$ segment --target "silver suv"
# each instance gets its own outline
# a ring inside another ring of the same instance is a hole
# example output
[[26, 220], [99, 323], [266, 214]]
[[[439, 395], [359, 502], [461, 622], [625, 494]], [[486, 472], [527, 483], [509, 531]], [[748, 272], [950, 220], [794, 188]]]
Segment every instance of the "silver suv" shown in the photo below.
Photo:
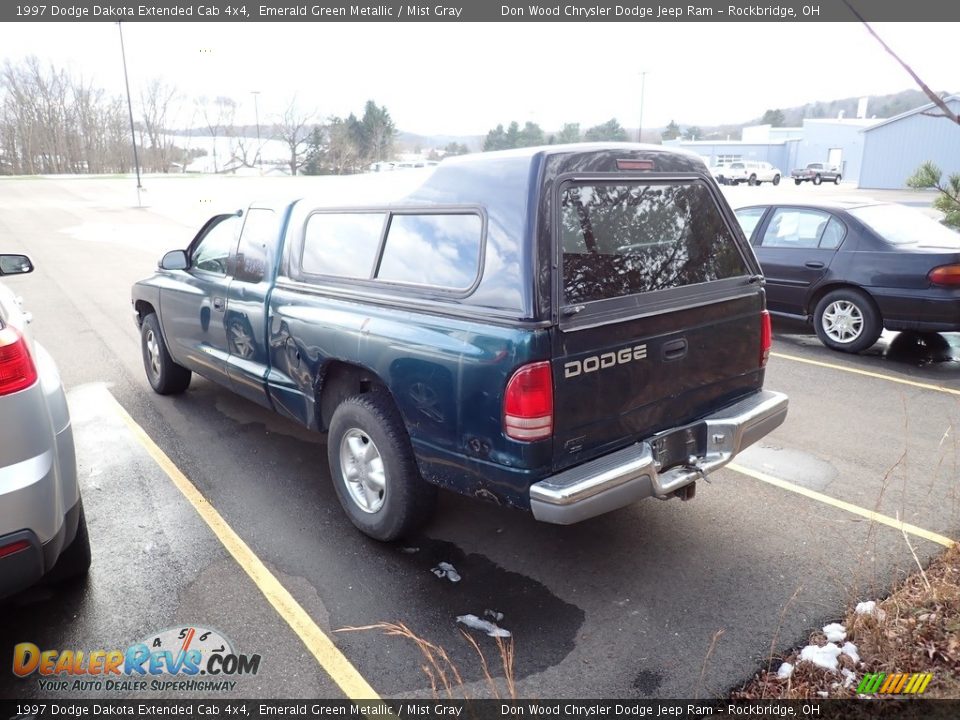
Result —
[[[44, 348], [32, 340], [28, 331], [29, 315], [21, 310], [20, 301], [8, 287], [0, 283], [0, 458], [0, 599], [44, 579], [58, 581], [86, 574], [90, 564], [90, 548], [78, 483], [73, 436], [67, 402], [56, 365]], [[30, 273], [34, 266], [25, 255], [0, 255], [0, 276]]]

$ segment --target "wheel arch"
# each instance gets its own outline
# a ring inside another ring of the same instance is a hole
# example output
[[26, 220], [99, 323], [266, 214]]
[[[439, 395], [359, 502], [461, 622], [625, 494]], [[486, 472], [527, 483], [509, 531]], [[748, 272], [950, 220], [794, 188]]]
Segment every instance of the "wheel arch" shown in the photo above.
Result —
[[314, 388], [315, 412], [314, 421], [318, 430], [325, 431], [329, 429], [330, 421], [337, 406], [348, 397], [365, 394], [380, 389], [388, 395], [396, 408], [397, 404], [386, 382], [373, 370], [360, 364], [336, 359], [326, 362], [318, 374]]

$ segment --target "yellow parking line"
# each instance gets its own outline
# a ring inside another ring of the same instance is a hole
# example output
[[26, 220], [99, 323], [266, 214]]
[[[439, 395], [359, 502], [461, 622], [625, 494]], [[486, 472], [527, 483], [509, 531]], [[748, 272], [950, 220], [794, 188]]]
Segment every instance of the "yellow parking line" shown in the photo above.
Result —
[[115, 399], [110, 395], [116, 411], [154, 460], [182, 493], [278, 613], [289, 625], [331, 678], [351, 700], [380, 700], [379, 696], [308, 614], [189, 480]]
[[929, 390], [960, 396], [960, 390], [932, 384], [919, 382], [859, 369], [826, 362], [818, 361], [782, 353], [772, 352], [770, 356], [818, 366], [885, 380], [892, 382]]
[[947, 537], [899, 520], [826, 495], [769, 475], [765, 473], [747, 468], [735, 463], [730, 463], [726, 467], [731, 470], [780, 488], [818, 501], [876, 522], [947, 547], [953, 546], [955, 541]]

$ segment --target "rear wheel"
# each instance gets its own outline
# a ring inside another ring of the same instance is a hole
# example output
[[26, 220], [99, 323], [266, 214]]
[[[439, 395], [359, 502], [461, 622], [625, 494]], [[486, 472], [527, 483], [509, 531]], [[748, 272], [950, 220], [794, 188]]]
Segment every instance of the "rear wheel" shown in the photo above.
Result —
[[751, 174], [749, 178], [748, 179], [748, 185], [753, 186], [757, 185], [758, 184], [757, 180], [757, 176], [755, 174]]
[[813, 184], [816, 185], [820, 185], [822, 182], [822, 178], [819, 174], [814, 176], [813, 180]]
[[149, 314], [144, 318], [141, 328], [142, 351], [144, 365], [147, 377], [154, 391], [161, 395], [178, 394], [183, 392], [188, 388], [191, 378], [191, 371], [174, 362], [167, 349], [155, 314]]
[[79, 515], [76, 534], [70, 545], [62, 551], [55, 565], [45, 579], [49, 583], [58, 583], [87, 575], [91, 562], [91, 552], [86, 522], [82, 502], [80, 500]]
[[795, 179], [794, 181], [797, 186], [801, 185], [802, 181], [801, 179]]
[[420, 475], [403, 421], [390, 396], [382, 389], [347, 398], [334, 411], [328, 435], [328, 458], [332, 480], [340, 503], [353, 524], [362, 532], [377, 540], [391, 541], [413, 532], [431, 517], [436, 498], [436, 487], [425, 482]]
[[832, 349], [852, 353], [856, 353], [871, 347], [878, 339], [882, 331], [882, 319], [872, 300], [863, 292], [851, 289], [843, 289], [833, 291], [824, 296], [817, 305], [814, 315], [816, 333], [822, 342]]
[[838, 174], [835, 178], [834, 182], [835, 182], [836, 185], [839, 185], [841, 181], [841, 176]]
[[776, 174], [772, 180], [772, 184], [775, 186], [779, 185], [781, 178], [780, 174]]

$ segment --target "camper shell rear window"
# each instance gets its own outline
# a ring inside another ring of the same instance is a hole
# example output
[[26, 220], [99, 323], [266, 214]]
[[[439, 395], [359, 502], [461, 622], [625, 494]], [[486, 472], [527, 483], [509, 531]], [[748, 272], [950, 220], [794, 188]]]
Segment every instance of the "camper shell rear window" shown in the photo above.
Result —
[[734, 236], [707, 186], [699, 180], [658, 180], [645, 182], [569, 182], [560, 188], [560, 238], [563, 274], [562, 281], [563, 302], [568, 305], [604, 300], [704, 283], [752, 274]]

